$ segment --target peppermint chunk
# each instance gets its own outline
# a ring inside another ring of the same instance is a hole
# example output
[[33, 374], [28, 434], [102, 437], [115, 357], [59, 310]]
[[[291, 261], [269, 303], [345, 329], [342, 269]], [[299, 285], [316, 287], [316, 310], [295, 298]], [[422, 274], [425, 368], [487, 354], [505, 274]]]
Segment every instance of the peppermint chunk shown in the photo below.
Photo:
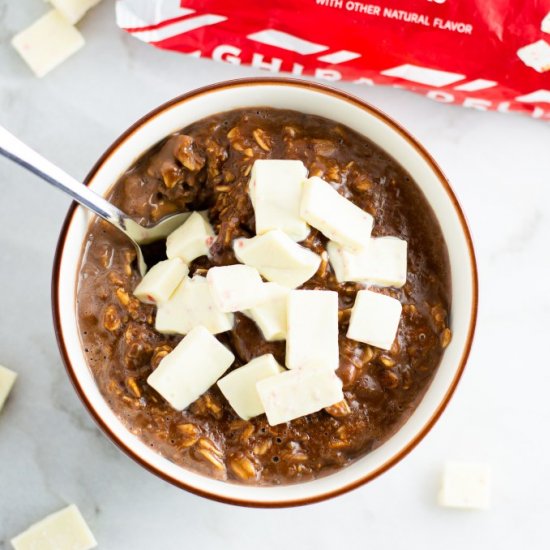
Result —
[[84, 45], [84, 39], [76, 28], [56, 10], [51, 10], [30, 26], [16, 35], [12, 40], [12, 45], [38, 78], [45, 75], [72, 55]]
[[491, 472], [488, 465], [479, 463], [453, 462], [449, 462], [445, 464], [438, 500], [441, 506], [450, 507], [472, 509], [487, 509], [490, 505], [490, 492]]
[[101, 0], [48, 0], [70, 23], [74, 24], [80, 20], [84, 16], [87, 11], [99, 3]]
[[310, 230], [307, 224], [300, 216], [300, 206], [303, 184], [307, 176], [307, 169], [301, 161], [295, 160], [256, 160], [251, 171], [249, 186], [249, 193], [255, 212], [256, 234], [261, 235], [273, 229], [280, 229], [288, 235], [293, 241], [301, 241], [306, 238]]
[[89, 550], [97, 546], [97, 542], [77, 507], [73, 504], [61, 510], [48, 516], [30, 527], [25, 531], [11, 540], [14, 550]]
[[402, 287], [406, 283], [407, 273], [407, 241], [394, 237], [381, 237], [370, 239], [369, 244], [362, 250], [358, 252], [353, 252], [332, 241], [328, 243], [327, 250], [330, 262], [334, 270], [338, 282], [352, 281], [357, 282], [368, 282], [375, 285], [382, 286]]
[[264, 289], [264, 284], [257, 269], [246, 265], [238, 264], [226, 266], [210, 268], [207, 274], [207, 279], [212, 297], [218, 308], [223, 312], [235, 312], [250, 308], [262, 301]]
[[339, 360], [338, 335], [338, 293], [334, 291], [314, 290], [295, 290], [290, 292], [288, 300], [286, 352], [286, 366], [291, 369], [302, 368], [306, 365], [324, 367], [333, 371], [338, 368]]
[[246, 420], [259, 415], [265, 412], [257, 391], [256, 386], [257, 382], [264, 379], [278, 374], [284, 370], [277, 362], [271, 353], [256, 358], [245, 365], [236, 369], [218, 381], [217, 385], [234, 410], [242, 419]]
[[151, 304], [162, 303], [168, 300], [174, 291], [188, 273], [188, 268], [181, 258], [175, 258], [159, 262], [150, 269], [143, 278], [134, 291], [134, 295], [142, 302]]
[[168, 301], [159, 304], [156, 316], [155, 329], [159, 332], [165, 334], [187, 334], [194, 328], [200, 325], [204, 326], [210, 333], [215, 334], [231, 330], [233, 326], [234, 319], [232, 314], [222, 312], [217, 306], [212, 298], [206, 278], [196, 275], [192, 278], [185, 278], [172, 295]]
[[147, 379], [148, 384], [152, 387], [175, 409], [181, 411], [197, 399], [215, 383], [233, 363], [234, 355], [223, 345], [203, 326], [197, 326], [167, 355], [162, 359], [159, 365]]
[[17, 377], [17, 374], [9, 369], [0, 365], [0, 410], [2, 409], [5, 402], [14, 384]]
[[392, 346], [396, 336], [402, 309], [401, 303], [395, 298], [367, 290], [361, 290], [357, 294], [351, 314], [347, 337], [388, 351]]
[[525, 65], [535, 70], [540, 73], [550, 71], [550, 44], [544, 40], [540, 40], [527, 45], [517, 50], [517, 55]]
[[264, 337], [267, 341], [285, 340], [287, 332], [287, 306], [289, 289], [276, 283], [264, 283], [264, 296], [266, 300], [259, 304], [242, 312], [257, 324]]
[[337, 192], [330, 184], [318, 177], [312, 177], [305, 181], [301, 204], [301, 217], [311, 225], [319, 230], [328, 238], [352, 250], [358, 251], [368, 245], [373, 225], [373, 217]]
[[321, 260], [320, 256], [293, 241], [290, 237], [280, 230], [273, 230], [250, 239], [241, 238], [235, 240], [233, 246], [236, 257], [240, 262], [256, 268], [265, 279], [289, 288], [296, 288], [312, 277], [318, 269]]
[[550, 35], [550, 10], [548, 13], [543, 19], [541, 23], [541, 30], [546, 33], [549, 33]]
[[185, 222], [168, 236], [166, 242], [167, 247], [166, 250], [168, 258], [180, 257], [184, 262], [189, 263], [201, 256], [207, 255], [214, 236], [214, 232], [210, 224], [205, 217], [198, 212], [193, 212]]
[[286, 371], [258, 382], [256, 386], [270, 425], [277, 425], [313, 413], [330, 406], [343, 400], [342, 383], [334, 371], [323, 368], [303, 368], [290, 371]]

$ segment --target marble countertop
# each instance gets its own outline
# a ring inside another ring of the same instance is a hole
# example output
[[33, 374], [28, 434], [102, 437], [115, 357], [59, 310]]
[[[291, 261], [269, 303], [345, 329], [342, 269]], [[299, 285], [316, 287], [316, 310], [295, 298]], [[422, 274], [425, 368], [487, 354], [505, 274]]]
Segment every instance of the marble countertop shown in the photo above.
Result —
[[[223, 505], [190, 495], [149, 474], [116, 449], [98, 429], [73, 392], [58, 354], [50, 314], [50, 274], [55, 245], [70, 200], [8, 162], [0, 161], [0, 286], [3, 290], [0, 312], [0, 361], [20, 374], [10, 399], [0, 417], [0, 548], [9, 548], [9, 539], [32, 523], [72, 502], [79, 506], [104, 550], [201, 548], [250, 549], [283, 547], [309, 549], [345, 547], [438, 549], [548, 547], [550, 536], [546, 525], [550, 508], [549, 444], [548, 440], [550, 371], [543, 344], [549, 338], [550, 222], [550, 125], [523, 117], [482, 112], [444, 105], [396, 89], [362, 88], [341, 84], [342, 88], [366, 99], [403, 123], [431, 152], [450, 179], [470, 221], [478, 255], [481, 299], [475, 347], [459, 388], [445, 414], [421, 445], [397, 466], [372, 483], [335, 500], [295, 510], [251, 510]], [[42, 80], [34, 78], [9, 45], [10, 37], [45, 11], [43, 0], [0, 0], [0, 123], [77, 177], [83, 177], [103, 150], [126, 127], [156, 105], [193, 88], [224, 79], [260, 74], [253, 70], [158, 51], [116, 30], [111, 2], [104, 2], [79, 25], [88, 43], [83, 50]], [[464, 512], [439, 508], [435, 502], [441, 466], [448, 458], [489, 462], [493, 469], [493, 505], [488, 512]]]

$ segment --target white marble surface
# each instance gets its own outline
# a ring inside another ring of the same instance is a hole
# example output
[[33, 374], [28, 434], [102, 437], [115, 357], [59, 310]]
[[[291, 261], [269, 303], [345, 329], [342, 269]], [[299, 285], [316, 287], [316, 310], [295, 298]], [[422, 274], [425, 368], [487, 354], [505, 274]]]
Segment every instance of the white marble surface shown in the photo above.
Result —
[[[96, 427], [71, 388], [57, 350], [50, 314], [50, 271], [56, 240], [69, 200], [16, 167], [0, 159], [0, 289], [0, 362], [20, 373], [15, 389], [0, 418], [0, 548], [9, 548], [8, 539], [33, 522], [73, 501], [78, 504], [104, 550], [204, 548], [247, 549], [286, 547], [304, 550], [335, 547], [452, 549], [477, 548], [547, 548], [550, 543], [547, 525], [550, 503], [548, 453], [550, 365], [544, 353], [549, 334], [550, 226], [550, 125], [521, 117], [479, 112], [437, 104], [400, 90], [341, 86], [365, 98], [399, 120], [428, 147], [451, 180], [470, 220], [479, 259], [481, 294], [478, 330], [472, 356], [456, 395], [440, 422], [409, 458], [374, 482], [336, 500], [295, 510], [251, 510], [222, 505], [187, 494], [150, 475], [117, 450]], [[77, 177], [83, 177], [101, 152], [129, 124], [159, 103], [200, 85], [258, 72], [158, 51], [122, 34], [115, 28], [112, 3], [105, 1], [80, 26], [88, 42], [85, 49], [43, 80], [36, 80], [9, 46], [9, 38], [45, 11], [43, 0], [0, 0], [0, 122]], [[435, 502], [440, 467], [447, 458], [489, 461], [494, 471], [492, 510], [485, 512], [462, 512], [438, 508]]]

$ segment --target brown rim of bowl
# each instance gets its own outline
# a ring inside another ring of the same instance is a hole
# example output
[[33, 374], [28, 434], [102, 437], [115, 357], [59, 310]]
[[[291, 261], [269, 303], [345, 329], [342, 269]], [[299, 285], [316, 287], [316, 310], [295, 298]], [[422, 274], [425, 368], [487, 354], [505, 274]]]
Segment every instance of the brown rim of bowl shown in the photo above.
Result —
[[98, 160], [83, 181], [87, 186], [105, 161], [116, 152], [120, 145], [140, 127], [164, 111], [189, 99], [226, 88], [244, 86], [269, 85], [290, 86], [315, 90], [351, 103], [375, 116], [402, 136], [425, 160], [432, 168], [453, 204], [456, 213], [459, 219], [468, 247], [472, 285], [472, 305], [470, 314], [471, 318], [466, 341], [457, 371], [444, 397], [431, 417], [415, 437], [395, 455], [375, 470], [362, 478], [337, 489], [313, 497], [274, 502], [266, 502], [238, 499], [222, 496], [193, 487], [173, 478], [145, 461], [116, 436], [89, 401], [85, 392], [79, 383], [71, 364], [65, 344], [60, 319], [59, 296], [59, 276], [61, 260], [69, 227], [78, 204], [74, 203], [69, 208], [61, 230], [54, 259], [52, 277], [52, 307], [54, 328], [59, 349], [68, 374], [75, 389], [88, 411], [105, 434], [123, 451], [131, 458], [153, 474], [178, 487], [200, 496], [228, 504], [261, 508], [278, 508], [311, 504], [341, 495], [371, 481], [395, 465], [414, 449], [432, 428], [448, 404], [456, 388], [464, 370], [472, 345], [477, 318], [478, 300], [478, 273], [472, 239], [465, 216], [455, 195], [442, 171], [428, 152], [402, 127], [383, 112], [351, 94], [317, 83], [289, 78], [260, 77], [225, 81], [202, 87], [172, 99], [146, 114], [119, 136]]

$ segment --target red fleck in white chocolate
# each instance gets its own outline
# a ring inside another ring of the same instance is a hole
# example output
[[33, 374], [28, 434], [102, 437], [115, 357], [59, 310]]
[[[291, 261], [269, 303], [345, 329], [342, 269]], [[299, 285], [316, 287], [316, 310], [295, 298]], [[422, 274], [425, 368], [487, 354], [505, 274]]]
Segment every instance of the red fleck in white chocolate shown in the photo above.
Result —
[[143, 278], [134, 291], [134, 295], [141, 301], [145, 303], [162, 303], [168, 300], [178, 286], [187, 275], [189, 270], [184, 261], [180, 258], [176, 257], [171, 259], [159, 262], [150, 269]]

